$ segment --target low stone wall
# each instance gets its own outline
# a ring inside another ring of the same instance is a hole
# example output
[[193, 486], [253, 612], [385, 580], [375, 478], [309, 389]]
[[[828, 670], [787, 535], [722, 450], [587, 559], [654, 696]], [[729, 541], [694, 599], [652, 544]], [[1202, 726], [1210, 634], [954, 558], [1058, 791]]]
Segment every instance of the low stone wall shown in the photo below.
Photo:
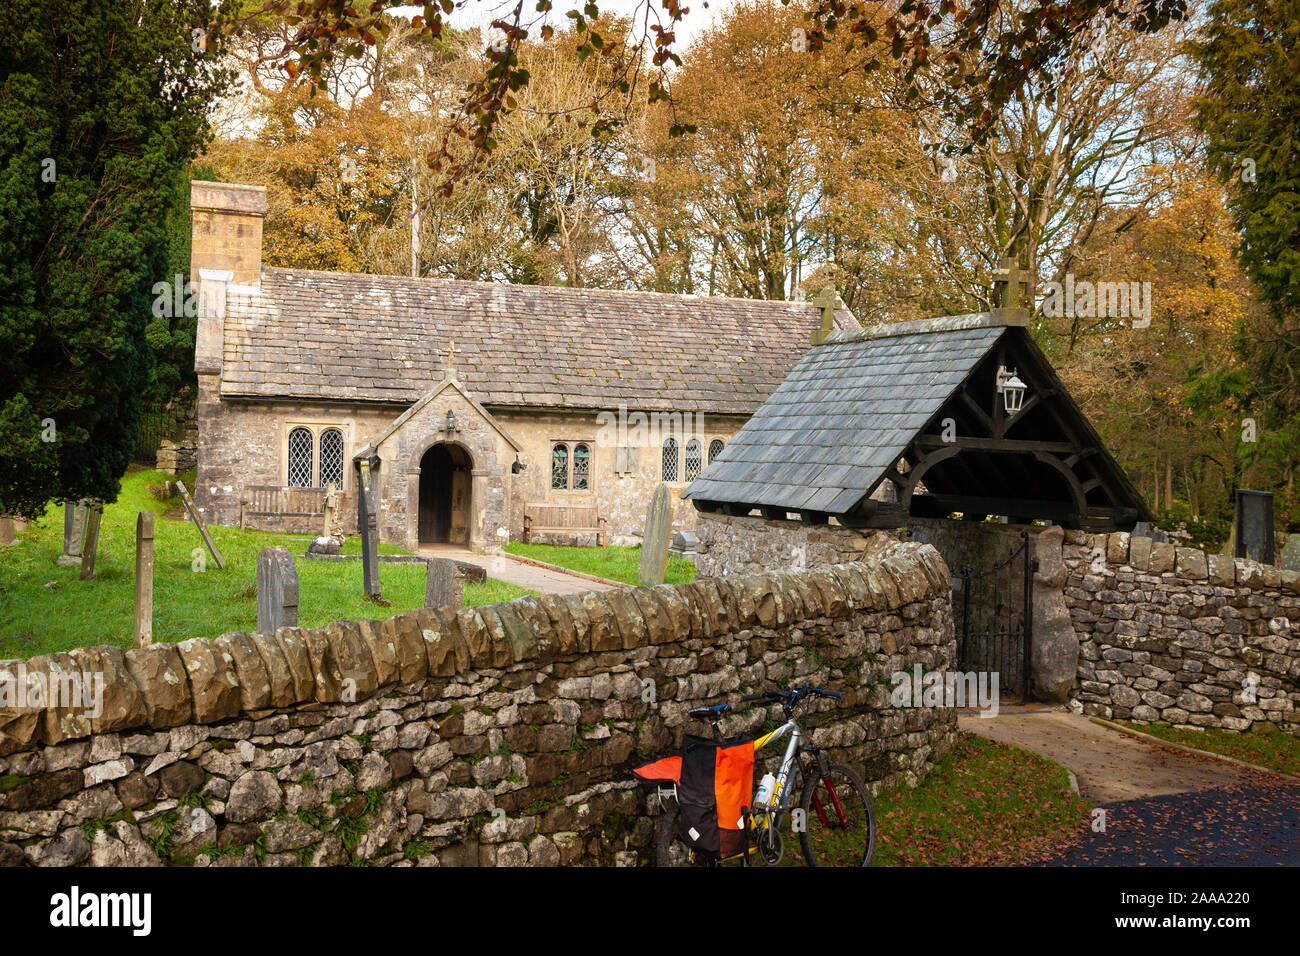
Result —
[[1242, 731], [1259, 722], [1270, 722], [1293, 734], [1300, 731], [1300, 573], [1119, 533], [1101, 535], [1067, 532], [1063, 555], [1068, 574], [1064, 594], [1080, 644], [1079, 684], [1071, 703], [1076, 710], [1103, 717], [1162, 722], [1182, 727], [1211, 727]]
[[[417, 610], [385, 621], [338, 622], [321, 629], [292, 628], [129, 650], [101, 647], [0, 664], [0, 681], [26, 675], [101, 674], [106, 682], [102, 712], [87, 718], [84, 706], [0, 709], [0, 864], [391, 865], [632, 864], [650, 859], [658, 817], [648, 813], [646, 795], [629, 777], [632, 765], [671, 752], [691, 727], [688, 708], [774, 687], [806, 682], [842, 689], [846, 697], [810, 719], [815, 740], [880, 786], [918, 780], [955, 740], [955, 713], [945, 708], [892, 709], [889, 676], [914, 666], [944, 670], [954, 656], [947, 569], [933, 548], [905, 542], [866, 562], [679, 585], [526, 599], [474, 609]], [[755, 710], [728, 723], [728, 730], [755, 729], [777, 715]]]

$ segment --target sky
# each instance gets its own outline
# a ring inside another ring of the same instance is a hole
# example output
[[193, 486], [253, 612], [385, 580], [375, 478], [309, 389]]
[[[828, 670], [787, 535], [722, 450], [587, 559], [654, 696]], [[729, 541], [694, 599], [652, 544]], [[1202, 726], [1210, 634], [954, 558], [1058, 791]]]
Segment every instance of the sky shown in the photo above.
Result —
[[[690, 41], [710, 26], [722, 12], [734, 4], [736, 0], [704, 0], [686, 0], [688, 12], [678, 26], [676, 47], [679, 52], [685, 49]], [[508, 14], [513, 8], [512, 0], [458, 0], [456, 9], [449, 19], [450, 24], [457, 27], [482, 26], [494, 19]], [[628, 16], [637, 15], [637, 22], [641, 23], [645, 12], [645, 4], [650, 3], [666, 21], [661, 0], [597, 0], [601, 13], [614, 13]], [[554, 7], [549, 21], [558, 27], [568, 19], [564, 14], [571, 9], [581, 9], [584, 0], [552, 0]], [[412, 16], [422, 13], [423, 6], [404, 6], [395, 8], [392, 12]], [[525, 14], [533, 14], [534, 2], [525, 0]], [[650, 22], [657, 22], [652, 12]]]

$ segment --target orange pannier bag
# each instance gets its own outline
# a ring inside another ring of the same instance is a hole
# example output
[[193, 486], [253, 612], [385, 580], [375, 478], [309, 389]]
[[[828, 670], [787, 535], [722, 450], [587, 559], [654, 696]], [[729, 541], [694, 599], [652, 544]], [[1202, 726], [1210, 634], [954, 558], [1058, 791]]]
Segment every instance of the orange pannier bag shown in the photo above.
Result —
[[745, 736], [719, 741], [708, 738], [685, 735], [681, 773], [677, 788], [682, 836], [688, 844], [706, 854], [721, 858], [741, 852], [746, 842], [746, 821], [743, 814], [752, 804], [754, 757], [754, 737]]

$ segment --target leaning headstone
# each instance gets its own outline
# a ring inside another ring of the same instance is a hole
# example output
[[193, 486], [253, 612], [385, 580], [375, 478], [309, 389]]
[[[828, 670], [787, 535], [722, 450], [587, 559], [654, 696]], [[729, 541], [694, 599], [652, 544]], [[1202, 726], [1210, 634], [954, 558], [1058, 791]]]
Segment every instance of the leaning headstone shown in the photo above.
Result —
[[14, 527], [14, 523], [12, 517], [6, 515], [0, 517], [0, 546], [7, 546], [13, 544], [15, 540]]
[[1280, 562], [1282, 570], [1300, 571], [1300, 534], [1289, 534], [1282, 552]]
[[1236, 492], [1236, 511], [1234, 523], [1235, 535], [1235, 556], [1267, 565], [1274, 564], [1275, 552], [1273, 498], [1273, 493], [1239, 488]]
[[370, 463], [364, 460], [358, 463], [359, 478], [357, 491], [358, 513], [358, 527], [361, 539], [363, 574], [363, 593], [370, 598], [379, 598], [381, 594], [379, 579], [377, 546], [378, 540], [377, 516], [374, 510]]
[[183, 482], [176, 480], [175, 485], [182, 499], [184, 505], [190, 517], [200, 532], [202, 538], [208, 550], [212, 556], [219, 570], [224, 569], [224, 560], [196, 508], [193, 503]]
[[265, 634], [274, 634], [278, 628], [297, 625], [299, 595], [298, 579], [295, 567], [288, 549], [282, 546], [266, 547], [259, 554], [257, 568], [257, 630]]
[[138, 513], [136, 536], [135, 595], [135, 614], [133, 635], [135, 647], [144, 647], [152, 644], [153, 572], [154, 516], [150, 510]]
[[427, 571], [425, 601], [425, 608], [451, 607], [460, 610], [463, 600], [462, 577], [455, 562], [447, 559], [429, 558], [427, 564]]
[[655, 585], [664, 583], [672, 527], [673, 509], [671, 493], [668, 485], [661, 481], [655, 489], [648, 509], [638, 572], [638, 583], [642, 585]]
[[64, 537], [63, 552], [56, 560], [58, 565], [80, 567], [84, 532], [87, 512], [87, 502], [82, 500], [75, 502], [69, 501], [65, 503]]
[[81, 580], [88, 580], [93, 577], [97, 546], [102, 516], [102, 503], [92, 500], [87, 507], [85, 528], [81, 546], [81, 568], [79, 576]]

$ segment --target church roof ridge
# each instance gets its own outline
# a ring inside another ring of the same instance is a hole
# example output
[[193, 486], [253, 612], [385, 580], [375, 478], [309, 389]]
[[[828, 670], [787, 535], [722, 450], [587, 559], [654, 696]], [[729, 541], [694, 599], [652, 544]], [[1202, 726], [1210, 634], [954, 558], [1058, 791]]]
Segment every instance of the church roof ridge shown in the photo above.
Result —
[[[400, 283], [458, 284], [485, 289], [504, 289], [557, 294], [566, 293], [601, 296], [616, 295], [642, 296], [687, 302], [694, 301], [708, 301], [800, 309], [819, 312], [821, 307], [811, 300], [761, 299], [742, 296], [715, 295], [696, 293], [662, 292], [652, 290], [501, 282], [436, 276], [423, 276], [415, 277], [382, 273], [371, 273], [319, 270], [294, 267], [278, 267], [266, 266], [264, 271], [271, 272], [312, 274], [336, 278], [356, 278], [389, 280]], [[857, 323], [856, 317], [847, 306], [836, 308], [837, 316], [846, 314]]]
[[1029, 311], [1021, 309], [996, 308], [988, 311], [950, 316], [941, 316], [891, 323], [880, 323], [856, 329], [838, 330], [830, 334], [820, 345], [831, 345], [913, 335], [923, 335], [971, 329], [991, 328], [1027, 327], [1029, 323]]

